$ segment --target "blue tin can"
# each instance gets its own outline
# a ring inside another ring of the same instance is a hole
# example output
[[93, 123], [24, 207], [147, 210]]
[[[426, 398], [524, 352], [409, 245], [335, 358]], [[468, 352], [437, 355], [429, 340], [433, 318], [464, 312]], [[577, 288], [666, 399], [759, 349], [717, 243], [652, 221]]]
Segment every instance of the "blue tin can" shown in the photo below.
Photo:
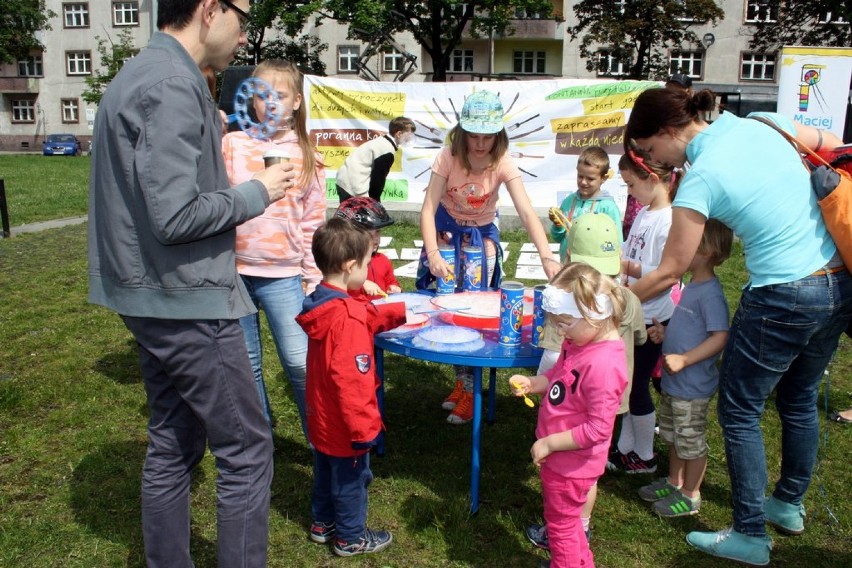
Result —
[[545, 323], [545, 313], [542, 306], [543, 291], [546, 285], [542, 284], [534, 287], [533, 292], [533, 315], [531, 341], [532, 345], [538, 347]]
[[500, 291], [500, 314], [499, 337], [498, 342], [502, 345], [516, 346], [521, 344], [522, 327], [523, 319], [524, 286], [521, 282], [511, 281], [505, 281], [501, 284]]
[[464, 258], [464, 276], [463, 287], [465, 291], [481, 291], [482, 269], [483, 253], [481, 247], [471, 246], [466, 246], [463, 248]]
[[452, 245], [439, 245], [439, 253], [442, 258], [449, 266], [449, 270], [446, 278], [437, 278], [436, 289], [436, 295], [442, 295], [453, 294], [455, 290], [455, 269], [456, 265], [455, 250]]

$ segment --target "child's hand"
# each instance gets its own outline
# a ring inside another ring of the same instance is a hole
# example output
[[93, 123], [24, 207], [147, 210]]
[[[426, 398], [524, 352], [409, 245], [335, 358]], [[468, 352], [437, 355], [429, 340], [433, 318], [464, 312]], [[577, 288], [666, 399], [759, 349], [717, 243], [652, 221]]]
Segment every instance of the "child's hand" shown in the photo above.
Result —
[[394, 285], [390, 285], [387, 290], [388, 293], [398, 293], [402, 292], [402, 291], [401, 287]]
[[521, 397], [530, 392], [531, 382], [528, 377], [521, 375], [513, 375], [509, 380], [510, 387], [513, 394], [517, 397]]
[[545, 438], [538, 439], [533, 445], [530, 452], [534, 465], [540, 467], [545, 462], [547, 457], [552, 453], [548, 441], [548, 437], [543, 437]]
[[657, 344], [661, 344], [665, 336], [665, 326], [660, 323], [656, 318], [652, 318], [652, 325], [647, 328], [647, 333], [648, 337], [653, 343]]
[[663, 365], [666, 371], [670, 374], [676, 374], [686, 367], [687, 359], [681, 354], [663, 354]]
[[567, 217], [561, 209], [557, 207], [551, 207], [548, 212], [548, 216], [551, 222], [558, 227], [567, 229], [570, 223]]
[[437, 252], [429, 257], [429, 268], [432, 275], [439, 278], [446, 278], [450, 272], [450, 268], [447, 262]]
[[367, 280], [364, 281], [363, 288], [366, 294], [370, 296], [387, 296], [387, 294], [374, 282]]

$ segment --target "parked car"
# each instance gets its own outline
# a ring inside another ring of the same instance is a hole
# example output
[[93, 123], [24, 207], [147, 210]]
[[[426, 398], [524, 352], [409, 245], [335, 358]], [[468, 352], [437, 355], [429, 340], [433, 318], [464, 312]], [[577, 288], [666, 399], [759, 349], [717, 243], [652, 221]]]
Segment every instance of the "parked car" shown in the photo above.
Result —
[[43, 156], [61, 155], [80, 156], [82, 150], [80, 141], [74, 134], [52, 134], [47, 136], [43, 144]]

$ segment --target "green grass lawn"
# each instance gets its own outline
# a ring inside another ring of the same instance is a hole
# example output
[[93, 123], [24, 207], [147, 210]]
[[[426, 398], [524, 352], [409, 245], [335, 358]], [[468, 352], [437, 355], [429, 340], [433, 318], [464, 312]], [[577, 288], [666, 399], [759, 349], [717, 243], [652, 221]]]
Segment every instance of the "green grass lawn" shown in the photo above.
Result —
[[29, 155], [0, 155], [0, 177], [4, 182], [10, 222], [11, 227], [35, 222], [86, 215], [90, 157], [77, 157]]
[[[79, 567], [144, 566], [139, 505], [140, 472], [145, 453], [147, 412], [134, 343], [115, 313], [86, 304], [85, 224], [0, 241], [0, 567]], [[394, 544], [380, 555], [344, 560], [335, 558], [329, 548], [308, 541], [311, 458], [300, 431], [297, 413], [266, 329], [266, 378], [277, 419], [268, 565], [275, 567], [313, 566], [474, 567], [535, 566], [545, 555], [526, 542], [522, 532], [527, 523], [541, 520], [540, 483], [529, 458], [536, 413], [507, 392], [508, 371], [500, 373], [497, 397], [497, 423], [483, 428], [481, 506], [477, 516], [468, 517], [470, 427], [448, 425], [439, 404], [453, 385], [452, 368], [389, 355], [386, 359], [387, 456], [372, 461], [376, 478], [370, 490], [369, 525], [394, 532]], [[635, 493], [650, 477], [604, 474], [592, 526], [592, 547], [599, 565], [610, 567], [712, 567], [729, 565], [692, 550], [683, 539], [688, 530], [721, 529], [731, 521], [729, 484], [718, 424], [712, 416], [710, 431], [711, 453], [700, 516], [663, 521]], [[817, 475], [807, 497], [807, 532], [797, 538], [774, 534], [773, 566], [839, 567], [852, 565], [852, 510], [848, 498], [852, 429], [831, 424], [824, 428]], [[215, 467], [209, 453], [196, 471], [193, 492], [192, 551], [198, 568], [215, 567]], [[852, 407], [852, 346], [845, 338], [831, 371], [831, 407]], [[780, 436], [777, 415], [770, 402], [763, 422], [771, 481], [778, 477]], [[740, 248], [720, 272], [733, 309], [744, 274]], [[398, 249], [420, 236], [416, 226], [398, 225], [386, 230]], [[523, 232], [503, 234], [514, 245], [506, 273], [513, 274], [519, 244], [527, 240]]]

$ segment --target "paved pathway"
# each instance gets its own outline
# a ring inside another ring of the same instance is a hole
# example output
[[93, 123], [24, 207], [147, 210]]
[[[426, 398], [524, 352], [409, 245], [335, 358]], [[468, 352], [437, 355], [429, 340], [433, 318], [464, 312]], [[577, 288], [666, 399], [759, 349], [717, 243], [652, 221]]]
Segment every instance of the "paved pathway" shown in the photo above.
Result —
[[57, 228], [70, 225], [74, 225], [83, 223], [87, 221], [87, 216], [82, 216], [78, 217], [74, 217], [47, 221], [15, 226], [10, 228], [11, 236], [13, 237], [19, 234], [36, 232], [48, 229]]

